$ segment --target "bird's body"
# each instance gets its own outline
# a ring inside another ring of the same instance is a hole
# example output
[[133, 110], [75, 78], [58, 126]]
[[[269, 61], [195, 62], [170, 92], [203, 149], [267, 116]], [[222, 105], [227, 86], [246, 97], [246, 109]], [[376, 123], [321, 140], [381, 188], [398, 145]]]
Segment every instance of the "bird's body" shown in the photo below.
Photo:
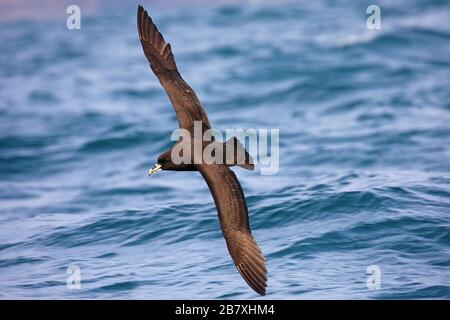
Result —
[[[249, 286], [262, 295], [266, 293], [267, 272], [264, 258], [257, 244], [252, 235], [249, 222], [247, 206], [242, 188], [235, 174], [229, 167], [235, 165], [252, 170], [254, 165], [250, 156], [235, 137], [222, 144], [212, 139], [208, 141], [201, 141], [200, 155], [194, 147], [188, 157], [191, 161], [196, 158], [201, 160], [200, 162], [176, 163], [172, 158], [172, 152], [176, 146], [158, 156], [157, 164], [149, 173], [161, 170], [190, 171], [199, 171], [207, 183], [216, 205], [223, 234], [230, 254], [238, 270]], [[138, 32], [144, 52], [150, 64], [151, 68], [165, 90], [176, 112], [180, 128], [186, 130], [193, 137], [195, 123], [201, 123], [202, 134], [212, 127], [205, 111], [193, 89], [185, 82], [178, 71], [170, 44], [166, 43], [163, 37], [145, 10], [139, 5], [137, 17]], [[212, 146], [223, 151], [223, 157], [226, 161], [219, 163], [208, 162], [203, 153], [204, 149]], [[242, 150], [245, 158], [243, 163], [237, 161], [236, 154]], [[232, 143], [231, 154], [225, 146]]]

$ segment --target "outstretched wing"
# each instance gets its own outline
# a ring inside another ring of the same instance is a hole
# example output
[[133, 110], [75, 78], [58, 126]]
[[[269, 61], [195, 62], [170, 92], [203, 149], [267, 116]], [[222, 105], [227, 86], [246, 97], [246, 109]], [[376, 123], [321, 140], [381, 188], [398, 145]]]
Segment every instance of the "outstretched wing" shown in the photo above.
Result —
[[251, 288], [261, 295], [265, 295], [267, 278], [267, 272], [263, 255], [252, 235], [249, 223], [248, 212], [243, 192], [240, 184], [233, 171], [225, 165], [213, 164], [201, 164], [195, 165], [207, 183], [214, 199], [217, 209], [222, 230], [230, 254], [237, 268], [241, 275]]
[[194, 91], [182, 78], [177, 68], [170, 44], [165, 42], [163, 37], [156, 27], [152, 20], [142, 6], [138, 6], [137, 23], [140, 40], [145, 54], [150, 64], [151, 68], [164, 88], [170, 99], [177, 115], [180, 127], [189, 130], [192, 128], [194, 120], [203, 122], [203, 127], [207, 129], [211, 128], [209, 120], [197, 96]]

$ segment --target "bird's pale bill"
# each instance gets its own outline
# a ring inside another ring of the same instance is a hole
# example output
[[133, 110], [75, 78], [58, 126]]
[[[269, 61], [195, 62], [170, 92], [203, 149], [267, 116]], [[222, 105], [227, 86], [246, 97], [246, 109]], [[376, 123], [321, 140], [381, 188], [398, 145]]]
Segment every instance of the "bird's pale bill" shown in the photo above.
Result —
[[155, 166], [153, 168], [149, 169], [148, 174], [149, 175], [151, 175], [156, 172], [162, 170], [161, 167], [163, 167], [159, 164], [155, 164]]

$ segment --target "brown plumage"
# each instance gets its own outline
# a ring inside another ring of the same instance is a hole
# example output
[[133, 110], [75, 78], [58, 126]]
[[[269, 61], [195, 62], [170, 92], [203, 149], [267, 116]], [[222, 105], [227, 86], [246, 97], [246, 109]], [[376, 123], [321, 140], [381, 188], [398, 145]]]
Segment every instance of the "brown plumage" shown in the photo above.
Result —
[[211, 165], [202, 164], [196, 166], [198, 170], [206, 181], [213, 196], [218, 213], [223, 235], [226, 241], [229, 252], [238, 270], [250, 287], [263, 296], [265, 292], [267, 278], [266, 273], [265, 260], [257, 244], [252, 235], [249, 223], [248, 212], [243, 192], [240, 184], [234, 172], [225, 165], [219, 165], [215, 164]]
[[153, 71], [164, 88], [176, 112], [180, 127], [186, 129], [190, 129], [194, 121], [203, 121], [206, 130], [211, 127], [209, 120], [197, 96], [194, 91], [183, 79], [177, 69], [176, 65], [170, 44], [167, 44], [155, 25], [142, 6], [138, 6], [137, 22], [139, 35], [143, 49]]
[[[230, 254], [240, 274], [251, 288], [261, 295], [266, 293], [267, 272], [264, 258], [251, 232], [248, 215], [248, 211], [241, 185], [234, 173], [227, 164], [213, 164], [177, 165], [172, 163], [170, 149], [159, 156], [156, 170], [151, 170], [150, 173], [158, 170], [199, 171], [207, 183], [216, 205], [223, 234]], [[164, 88], [176, 112], [180, 128], [191, 130], [195, 121], [202, 121], [203, 130], [210, 129], [211, 125], [204, 109], [194, 91], [182, 78], [177, 68], [170, 44], [166, 43], [163, 37], [143, 7], [138, 6], [137, 21], [139, 35], [143, 49], [153, 71]], [[246, 164], [239, 166], [253, 171], [252, 157], [246, 153]], [[239, 143], [237, 147], [242, 147]]]

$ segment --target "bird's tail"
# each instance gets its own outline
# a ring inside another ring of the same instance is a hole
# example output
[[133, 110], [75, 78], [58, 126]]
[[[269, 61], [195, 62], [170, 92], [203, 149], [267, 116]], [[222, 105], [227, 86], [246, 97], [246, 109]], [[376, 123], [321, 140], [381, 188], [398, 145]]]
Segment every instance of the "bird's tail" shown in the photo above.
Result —
[[226, 141], [225, 144], [226, 163], [238, 166], [248, 170], [254, 170], [254, 164], [252, 156], [250, 155], [240, 141], [235, 137], [233, 137]]

